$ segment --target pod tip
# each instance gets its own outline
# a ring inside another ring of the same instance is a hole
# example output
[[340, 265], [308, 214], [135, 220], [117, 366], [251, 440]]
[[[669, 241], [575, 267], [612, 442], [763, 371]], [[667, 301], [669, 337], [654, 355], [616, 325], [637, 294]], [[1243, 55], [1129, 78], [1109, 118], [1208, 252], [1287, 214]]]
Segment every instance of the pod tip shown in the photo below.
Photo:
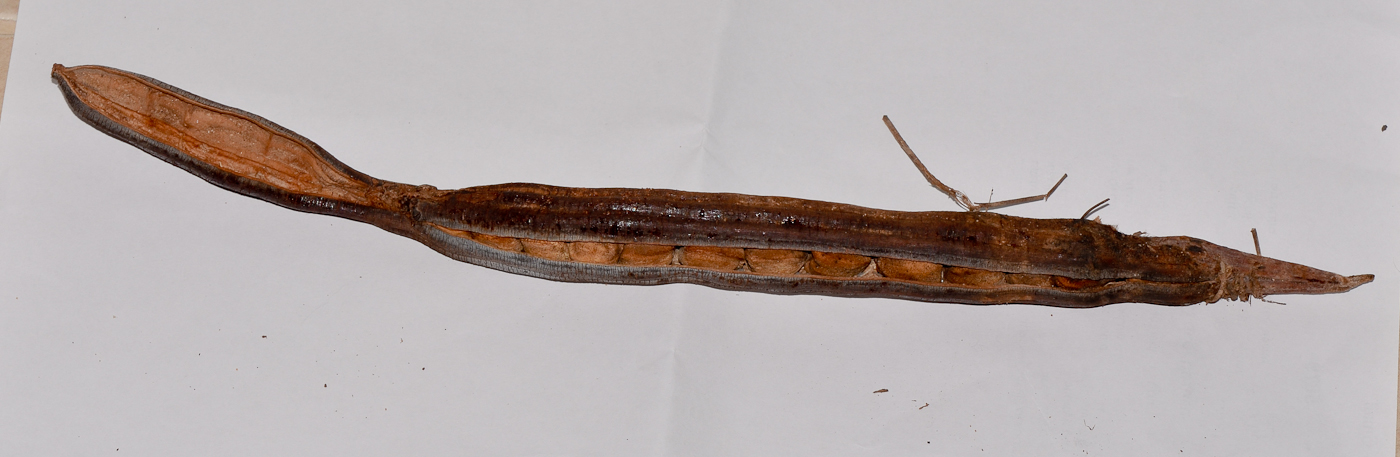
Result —
[[1362, 275], [1355, 275], [1347, 277], [1347, 281], [1352, 288], [1371, 282], [1375, 279], [1373, 274], [1364, 274]]

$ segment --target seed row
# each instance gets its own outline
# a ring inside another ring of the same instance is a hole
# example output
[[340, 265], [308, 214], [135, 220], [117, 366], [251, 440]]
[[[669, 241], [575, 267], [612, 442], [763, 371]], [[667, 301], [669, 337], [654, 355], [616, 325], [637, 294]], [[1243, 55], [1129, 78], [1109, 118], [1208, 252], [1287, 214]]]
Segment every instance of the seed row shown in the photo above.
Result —
[[988, 287], [1011, 284], [1070, 290], [1077, 290], [1104, 285], [1112, 280], [1085, 280], [1053, 275], [1010, 273], [896, 258], [874, 258], [863, 255], [812, 251], [704, 246], [676, 246], [630, 243], [548, 241], [496, 236], [474, 232], [454, 230], [438, 227], [456, 236], [465, 237], [490, 247], [511, 252], [519, 252], [549, 260], [611, 265], [644, 266], [677, 266], [772, 275], [802, 275], [838, 278], [887, 278], [925, 283], [944, 283], [980, 287]]

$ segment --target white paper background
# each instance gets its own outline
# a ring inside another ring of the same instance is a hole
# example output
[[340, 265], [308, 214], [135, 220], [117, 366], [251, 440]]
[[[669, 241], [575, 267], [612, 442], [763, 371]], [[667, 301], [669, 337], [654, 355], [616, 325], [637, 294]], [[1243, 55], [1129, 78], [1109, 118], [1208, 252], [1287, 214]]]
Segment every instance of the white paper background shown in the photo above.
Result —
[[[1394, 446], [1397, 342], [1398, 131], [1380, 132], [1381, 124], [1400, 124], [1400, 6], [1386, 2], [980, 2], [976, 3], [770, 2], [231, 2], [23, 0], [0, 132], [0, 445], [14, 455], [806, 455], [1379, 455]], [[1050, 201], [1003, 211], [1028, 217], [1075, 217], [1103, 197], [1114, 199], [1101, 217], [1126, 232], [1194, 236], [1247, 251], [1256, 226], [1266, 255], [1346, 274], [1375, 273], [1377, 281], [1345, 295], [1274, 297], [1289, 305], [1229, 302], [1178, 309], [1126, 303], [1089, 311], [1022, 306], [987, 307], [723, 292], [695, 286], [636, 287], [553, 283], [462, 264], [371, 226], [291, 211], [226, 192], [87, 127], [70, 113], [48, 76], [51, 63], [108, 65], [144, 74], [273, 120], [316, 141], [349, 165], [380, 178], [449, 188], [517, 181], [573, 186], [658, 187], [801, 197], [904, 210], [957, 209], [923, 182], [879, 121], [887, 113], [939, 177], [979, 200], [1040, 194], [1064, 172], [1071, 176]]]

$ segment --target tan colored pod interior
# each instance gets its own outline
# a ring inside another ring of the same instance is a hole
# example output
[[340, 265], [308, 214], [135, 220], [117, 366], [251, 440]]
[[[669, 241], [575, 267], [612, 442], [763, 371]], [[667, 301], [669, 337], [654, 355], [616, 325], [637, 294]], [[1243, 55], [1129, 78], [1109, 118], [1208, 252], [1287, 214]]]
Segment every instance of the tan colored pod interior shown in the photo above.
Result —
[[521, 239], [524, 253], [550, 260], [563, 261], [570, 261], [568, 243], [564, 242]]
[[651, 266], [660, 266], [674, 264], [677, 250], [676, 246], [643, 244], [623, 244], [618, 263], [622, 265]]
[[877, 272], [886, 277], [926, 283], [935, 283], [942, 282], [943, 268], [941, 264], [893, 258], [878, 258], [877, 263]]
[[702, 246], [682, 246], [680, 250], [679, 259], [682, 265], [726, 271], [737, 270], [745, 261], [745, 250], [741, 248]]
[[622, 244], [603, 242], [572, 242], [568, 244], [569, 259], [580, 262], [602, 264], [612, 264], [617, 263], [620, 258], [622, 250]]
[[856, 279], [875, 279], [884, 278], [930, 284], [944, 284], [974, 288], [1019, 287], [1050, 288], [1075, 291], [1103, 286], [1113, 280], [1088, 280], [1041, 274], [1009, 273], [896, 258], [875, 258], [864, 255], [813, 251], [702, 246], [675, 246], [648, 244], [581, 241], [571, 242], [551, 241], [506, 237], [433, 226], [449, 234], [472, 240], [494, 249], [522, 253], [549, 260], [578, 262], [605, 265], [642, 266], [674, 266], [754, 274]]
[[798, 273], [807, 262], [810, 254], [805, 251], [773, 249], [745, 249], [745, 259], [751, 271], [762, 274], [783, 275], [790, 275]]
[[948, 266], [943, 269], [943, 281], [949, 283], [985, 287], [995, 286], [1005, 283], [1004, 277], [1005, 273], [993, 271], [962, 267]]
[[502, 237], [479, 233], [471, 232], [466, 232], [471, 234], [471, 239], [496, 249], [513, 252], [518, 252], [522, 251], [523, 247], [521, 240], [509, 237]]
[[809, 273], [821, 276], [848, 277], [854, 277], [866, 271], [872, 261], [871, 257], [853, 254], [831, 253], [812, 251], [811, 260], [807, 265]]

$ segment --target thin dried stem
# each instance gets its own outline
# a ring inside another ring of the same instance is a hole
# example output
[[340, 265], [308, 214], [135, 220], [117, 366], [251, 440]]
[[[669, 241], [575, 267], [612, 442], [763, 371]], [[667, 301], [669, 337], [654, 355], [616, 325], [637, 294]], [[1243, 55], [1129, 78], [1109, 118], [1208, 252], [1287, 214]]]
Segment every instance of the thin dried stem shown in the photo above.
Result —
[[982, 211], [992, 210], [1021, 204], [1047, 200], [1067, 177], [1065, 173], [1056, 184], [1045, 194], [1037, 196], [1026, 197], [998, 202], [981, 204], [977, 205], [975, 210]]
[[933, 175], [929, 171], [908, 145], [899, 133], [888, 116], [883, 116], [883, 120], [886, 125], [895, 138], [902, 149], [931, 185], [947, 195], [963, 208], [970, 211], [974, 211], [976, 204], [970, 201], [963, 193], [952, 188], [944, 184]]
[[1107, 202], [1111, 199], [1106, 199], [1096, 204], [1084, 213], [1084, 215], [1079, 219], [1086, 219], [1092, 214], [1107, 207]]
[[1051, 189], [1046, 194], [996, 202], [991, 202], [979, 204], [972, 201], [962, 192], [948, 186], [932, 175], [926, 167], [908, 145], [891, 121], [888, 116], [884, 116], [883, 121], [895, 138], [902, 149], [931, 185], [941, 191], [966, 211], [987, 211], [1021, 204], [1047, 200], [1067, 177], [1067, 174], [1063, 175]]

